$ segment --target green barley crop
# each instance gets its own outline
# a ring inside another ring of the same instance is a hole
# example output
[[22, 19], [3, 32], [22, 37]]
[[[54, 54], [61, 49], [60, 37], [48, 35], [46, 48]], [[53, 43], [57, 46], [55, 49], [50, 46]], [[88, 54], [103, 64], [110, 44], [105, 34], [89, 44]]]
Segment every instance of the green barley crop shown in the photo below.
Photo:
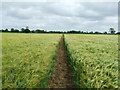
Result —
[[5, 88], [43, 88], [47, 87], [48, 81], [54, 66], [56, 53], [57, 48], [61, 35], [57, 34], [27, 34], [3, 33], [2, 40], [2, 61], [2, 87]]
[[68, 50], [70, 56], [71, 62], [71, 64], [73, 68], [73, 72], [74, 76], [73, 80], [76, 87], [83, 88], [118, 88], [118, 36], [116, 35], [85, 35], [77, 34], [75, 35], [71, 34], [67, 34], [66, 36], [65, 34], [65, 39]]

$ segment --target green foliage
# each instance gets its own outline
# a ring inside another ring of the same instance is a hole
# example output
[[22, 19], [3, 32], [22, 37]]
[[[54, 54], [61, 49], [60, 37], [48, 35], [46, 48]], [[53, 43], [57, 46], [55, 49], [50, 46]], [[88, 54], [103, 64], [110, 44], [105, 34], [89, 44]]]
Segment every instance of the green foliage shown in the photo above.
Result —
[[115, 34], [116, 30], [115, 32], [114, 28], [110, 28], [110, 32], [111, 34]]
[[73, 81], [76, 87], [83, 88], [118, 88], [118, 50], [117, 52], [118, 48], [117, 44], [118, 40], [117, 35], [81, 35], [75, 34], [77, 35], [70, 34], [66, 34], [65, 37], [65, 41], [67, 46], [71, 61], [71, 64], [73, 68], [73, 72], [74, 76]]
[[51, 73], [53, 70], [54, 65], [56, 57], [56, 52], [59, 40], [60, 40], [61, 35], [57, 34], [28, 34], [18, 33], [20, 34], [12, 33], [3, 33], [2, 47], [3, 52], [2, 59], [2, 87], [5, 88], [47, 88], [48, 81], [51, 75]]
[[[12, 33], [2, 33], [3, 37], [2, 44], [2, 52], [3, 50], [2, 59], [2, 87], [5, 88], [47, 88], [48, 86], [48, 81], [51, 75], [55, 63], [57, 46], [61, 36], [60, 34], [28, 34], [18, 33], [20, 34]], [[65, 37], [65, 41], [67, 46], [71, 61], [72, 69], [73, 67], [73, 72], [74, 76], [73, 81], [76, 87], [83, 88], [118, 88], [118, 56], [117, 35], [94, 35], [70, 34], [66, 34]]]

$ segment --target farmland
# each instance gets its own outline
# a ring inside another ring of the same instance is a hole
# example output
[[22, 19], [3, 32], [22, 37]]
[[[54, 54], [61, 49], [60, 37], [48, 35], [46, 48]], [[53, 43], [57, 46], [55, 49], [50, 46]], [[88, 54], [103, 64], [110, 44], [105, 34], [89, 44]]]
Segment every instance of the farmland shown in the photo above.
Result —
[[118, 82], [118, 46], [118, 37], [114, 35], [76, 35], [78, 34], [74, 35], [70, 34], [72, 35], [65, 35], [66, 46], [67, 46], [69, 54], [71, 61], [71, 65], [73, 69], [73, 75], [74, 73], [73, 81], [76, 87], [83, 88], [117, 88]]
[[[72, 87], [83, 88], [118, 88], [118, 39], [117, 35], [99, 35], [93, 34], [95, 35], [89, 34], [64, 34], [64, 38], [61, 34], [38, 34], [26, 33], [28, 34], [22, 33], [2, 33], [2, 87], [5, 88], [47, 88], [48, 86], [52, 88], [56, 87], [58, 88], [63, 87], [61, 88], [66, 88], [69, 81], [69, 87], [74, 86]], [[72, 80], [69, 78], [72, 76]], [[52, 80], [50, 79], [51, 77], [52, 75]], [[50, 80], [50, 84], [49, 86], [49, 82]], [[68, 70], [71, 69], [73, 70]]]
[[2, 40], [2, 49], [3, 53], [2, 58], [2, 87], [5, 88], [26, 88], [24, 87], [31, 88], [46, 87], [54, 65], [56, 56], [56, 52], [57, 48], [61, 35], [55, 34], [21, 34], [11, 33], [13, 34], [7, 33], [3, 33]]

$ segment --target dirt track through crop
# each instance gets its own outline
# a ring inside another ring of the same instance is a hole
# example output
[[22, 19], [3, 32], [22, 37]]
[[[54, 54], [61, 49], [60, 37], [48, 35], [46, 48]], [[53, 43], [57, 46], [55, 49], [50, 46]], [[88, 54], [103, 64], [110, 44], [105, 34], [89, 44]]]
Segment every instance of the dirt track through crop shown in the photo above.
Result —
[[69, 62], [69, 58], [67, 54], [67, 50], [65, 46], [64, 35], [61, 37], [60, 43], [57, 54], [57, 59], [54, 69], [51, 79], [49, 83], [49, 88], [70, 88], [74, 87], [72, 86], [72, 82], [71, 77], [72, 77], [71, 70]]

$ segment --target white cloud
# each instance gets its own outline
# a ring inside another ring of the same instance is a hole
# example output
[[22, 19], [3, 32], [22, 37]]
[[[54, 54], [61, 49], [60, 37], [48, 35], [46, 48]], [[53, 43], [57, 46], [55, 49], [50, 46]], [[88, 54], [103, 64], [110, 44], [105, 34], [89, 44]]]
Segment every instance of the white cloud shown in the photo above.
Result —
[[119, 0], [0, 0], [3, 2], [119, 2]]
[[118, 17], [116, 16], [107, 16], [109, 17], [105, 17], [104, 22], [108, 23], [112, 23], [115, 24], [113, 23], [117, 24], [118, 22]]
[[96, 31], [96, 30], [101, 31], [105, 31], [109, 30], [110, 27], [116, 28], [117, 29], [117, 7], [117, 3], [113, 3], [107, 2], [106, 3], [100, 2], [102, 3], [95, 2], [91, 3], [87, 2], [82, 3], [78, 2], [60, 2], [62, 3], [54, 2], [45, 2], [33, 3], [28, 2], [14, 3], [9, 3], [5, 2], [7, 3], [3, 3], [3, 9], [2, 7], [3, 13], [3, 22], [2, 20], [3, 25], [4, 26], [0, 28], [9, 28], [9, 29], [13, 27], [19, 29], [26, 26], [27, 25], [32, 29], [37, 29], [54, 30], [69, 30], [74, 29], [78, 30], [91, 31], [91, 30]]
[[87, 10], [86, 13], [87, 14], [91, 16], [98, 16], [100, 15], [96, 12], [92, 10]]

